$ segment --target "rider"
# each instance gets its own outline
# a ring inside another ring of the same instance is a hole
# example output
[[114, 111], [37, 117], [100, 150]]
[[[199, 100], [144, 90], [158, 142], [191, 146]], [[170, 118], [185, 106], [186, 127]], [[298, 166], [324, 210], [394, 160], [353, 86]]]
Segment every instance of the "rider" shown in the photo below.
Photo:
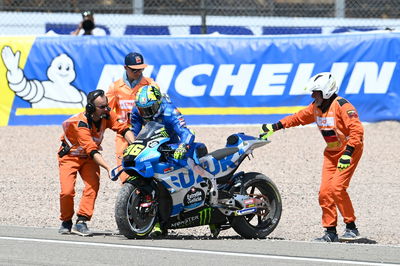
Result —
[[[162, 95], [159, 88], [155, 85], [145, 85], [138, 90], [135, 101], [135, 107], [132, 108], [131, 119], [132, 131], [136, 137], [145, 124], [150, 121], [154, 121], [163, 124], [170, 138], [170, 144], [177, 144], [177, 147], [173, 155], [174, 159], [183, 159], [193, 144], [195, 136], [186, 126], [186, 123], [184, 118], [178, 109], [172, 103], [167, 95]], [[160, 218], [162, 226], [158, 222], [155, 226], [151, 236], [154, 237], [167, 234], [167, 230], [164, 227], [164, 223], [169, 219], [169, 211], [160, 211]], [[166, 200], [160, 200], [160, 210], [168, 210], [169, 208]], [[168, 198], [165, 194], [164, 197]]]
[[[191, 156], [195, 148], [204, 146], [202, 143], [194, 143], [195, 136], [193, 132], [186, 127], [186, 123], [184, 118], [180, 112], [166, 94], [162, 94], [157, 86], [153, 84], [144, 86], [139, 89], [136, 95], [135, 106], [132, 110], [131, 119], [132, 130], [135, 136], [137, 136], [143, 126], [150, 121], [154, 121], [163, 124], [166, 130], [169, 135], [171, 144], [176, 144], [177, 148], [173, 155], [174, 159], [181, 159], [185, 157], [185, 155]], [[160, 195], [165, 199], [160, 201], [160, 210], [167, 210], [160, 212], [161, 227], [160, 223], [156, 223], [153, 231], [150, 236], [153, 237], [157, 237], [161, 235], [166, 235], [167, 231], [164, 227], [164, 223], [168, 220], [169, 214], [168, 195]], [[210, 229], [213, 236], [215, 237], [219, 234], [220, 230], [218, 226], [211, 224]]]
[[173, 155], [174, 159], [182, 159], [186, 154], [193, 143], [195, 137], [193, 133], [186, 127], [186, 123], [181, 113], [172, 103], [167, 95], [162, 95], [159, 88], [155, 84], [151, 85], [147, 85], [140, 88], [137, 93], [135, 101], [136, 106], [132, 110], [131, 119], [132, 131], [136, 137], [145, 124], [150, 121], [154, 121], [163, 124], [170, 138], [170, 143], [179, 144]]

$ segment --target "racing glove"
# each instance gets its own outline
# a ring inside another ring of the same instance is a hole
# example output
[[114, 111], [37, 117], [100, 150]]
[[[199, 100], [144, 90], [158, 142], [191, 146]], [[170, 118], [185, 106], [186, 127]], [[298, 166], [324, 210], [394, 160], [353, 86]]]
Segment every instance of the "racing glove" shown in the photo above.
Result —
[[185, 155], [187, 152], [186, 145], [184, 144], [180, 144], [176, 150], [175, 149], [174, 156], [173, 154], [174, 159], [182, 159]]
[[337, 168], [341, 171], [349, 167], [351, 163], [351, 157], [354, 150], [354, 147], [347, 145], [346, 149], [340, 158], [338, 162]]

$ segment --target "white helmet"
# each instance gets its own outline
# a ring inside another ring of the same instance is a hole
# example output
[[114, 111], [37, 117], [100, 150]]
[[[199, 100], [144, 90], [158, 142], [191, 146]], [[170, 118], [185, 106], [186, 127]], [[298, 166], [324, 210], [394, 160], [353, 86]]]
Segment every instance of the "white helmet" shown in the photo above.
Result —
[[329, 99], [333, 94], [337, 93], [338, 89], [338, 87], [336, 84], [335, 80], [330, 72], [321, 72], [321, 73], [314, 75], [316, 76], [311, 77], [305, 89], [311, 92], [317, 91], [321, 91], [322, 93], [323, 99]]

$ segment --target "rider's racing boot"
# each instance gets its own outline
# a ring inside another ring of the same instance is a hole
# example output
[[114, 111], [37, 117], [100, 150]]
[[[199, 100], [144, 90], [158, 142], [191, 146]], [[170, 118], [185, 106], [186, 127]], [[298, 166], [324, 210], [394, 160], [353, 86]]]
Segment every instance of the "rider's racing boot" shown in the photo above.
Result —
[[211, 233], [214, 238], [217, 238], [221, 230], [220, 226], [214, 224], [210, 224], [209, 226]]
[[152, 232], [148, 235], [152, 238], [158, 238], [168, 235], [167, 230], [162, 230], [160, 224], [161, 223], [156, 223], [154, 227]]

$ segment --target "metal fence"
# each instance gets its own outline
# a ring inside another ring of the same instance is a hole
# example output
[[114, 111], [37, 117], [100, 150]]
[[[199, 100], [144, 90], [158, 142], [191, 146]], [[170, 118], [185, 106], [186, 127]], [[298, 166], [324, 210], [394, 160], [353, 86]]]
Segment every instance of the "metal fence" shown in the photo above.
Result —
[[[36, 18], [29, 19], [32, 13], [39, 13], [53, 18], [57, 14], [78, 14], [85, 10], [92, 10], [97, 16], [114, 14], [114, 16], [108, 16], [101, 19], [102, 23], [112, 27], [122, 27], [117, 15], [134, 15], [137, 20], [131, 20], [135, 23], [142, 18], [147, 21], [140, 21], [139, 25], [146, 26], [161, 25], [156, 19], [149, 19], [137, 16], [149, 15], [168, 16], [168, 21], [180, 27], [189, 27], [194, 20], [181, 19], [186, 16], [198, 17], [203, 33], [207, 33], [207, 27], [216, 23], [209, 17], [219, 17], [217, 25], [222, 25], [221, 21], [227, 19], [226, 25], [232, 22], [232, 17], [241, 17], [240, 25], [249, 27], [262, 26], [273, 21], [274, 26], [284, 25], [289, 26], [288, 18], [317, 18], [332, 19], [324, 21], [325, 26], [333, 27], [346, 25], [352, 26], [350, 22], [352, 18], [355, 26], [367, 28], [378, 26], [382, 28], [390, 27], [395, 28], [400, 27], [400, 22], [396, 21], [400, 14], [400, 0], [68, 0], [0, 0], [0, 12], [7, 14], [8, 18], [0, 19], [0, 30], [8, 27], [12, 24], [17, 24], [27, 31], [36, 22]], [[316, 20], [311, 20], [307, 23], [303, 20], [300, 26], [295, 24], [299, 21], [292, 21], [293, 27], [315, 26]], [[26, 13], [26, 19], [22, 20], [16, 15]], [[248, 23], [244, 22], [246, 17], [252, 18]], [[71, 23], [71, 19], [66, 19], [64, 23]], [[56, 23], [62, 23], [59, 18]], [[123, 17], [128, 20], [131, 17]], [[264, 20], [268, 18], [274, 20]]]
[[273, 16], [296, 17], [332, 17], [341, 16], [349, 18], [399, 18], [400, 12], [400, 0], [72, 0], [68, 1], [62, 0], [0, 0], [0, 10], [5, 11], [28, 12], [79, 12], [83, 10], [91, 10], [98, 13], [127, 14], [139, 13], [146, 14], [179, 15], [200, 15], [204, 14], [222, 16]]

